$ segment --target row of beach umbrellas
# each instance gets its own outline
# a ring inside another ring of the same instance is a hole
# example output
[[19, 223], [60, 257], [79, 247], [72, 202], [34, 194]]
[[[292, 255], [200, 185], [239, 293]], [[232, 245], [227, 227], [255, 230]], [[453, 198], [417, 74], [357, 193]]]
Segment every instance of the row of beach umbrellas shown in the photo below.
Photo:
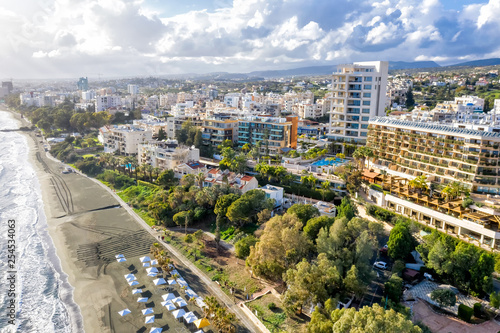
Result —
[[[187, 325], [193, 323], [200, 330], [195, 333], [203, 333], [202, 328], [210, 325], [209, 321], [205, 318], [198, 319], [192, 311], [187, 313], [181, 308], [187, 306], [187, 302], [180, 297], [176, 297], [173, 293], [169, 293], [162, 296], [164, 301], [160, 303], [177, 319], [183, 318]], [[189, 287], [187, 283], [180, 275], [177, 270], [174, 269], [171, 273], [173, 275], [178, 275], [177, 279], [168, 280], [169, 285], [178, 284], [183, 287], [187, 287], [186, 292], [189, 298], [195, 298], [198, 306], [206, 305], [201, 297], [200, 297]], [[157, 268], [152, 265], [158, 265], [157, 260], [151, 260], [149, 256], [140, 257], [140, 261], [146, 269], [147, 275], [151, 277], [156, 277], [159, 272]], [[142, 314], [145, 316], [145, 324], [153, 324], [155, 317], [153, 308], [147, 308], [142, 310]], [[130, 286], [133, 286], [139, 284], [134, 274], [128, 274], [124, 276]], [[164, 278], [159, 278], [152, 281], [156, 285], [162, 285], [167, 283]], [[126, 261], [125, 257], [121, 254], [115, 256], [118, 262], [122, 262]], [[132, 312], [128, 309], [123, 310], [118, 312], [122, 317]], [[147, 303], [149, 299], [146, 297], [139, 297], [137, 302]], [[162, 329], [152, 327], [150, 333], [158, 333], [162, 331]], [[133, 289], [131, 294], [138, 294], [142, 293], [142, 289]], [[178, 308], [173, 304], [177, 304]]]

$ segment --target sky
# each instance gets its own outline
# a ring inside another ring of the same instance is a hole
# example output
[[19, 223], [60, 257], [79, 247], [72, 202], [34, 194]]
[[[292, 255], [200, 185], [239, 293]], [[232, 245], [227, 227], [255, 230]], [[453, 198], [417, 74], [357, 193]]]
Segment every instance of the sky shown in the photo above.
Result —
[[270, 70], [377, 60], [402, 61], [431, 60], [443, 65], [478, 59], [500, 57], [500, 0], [369, 0], [135, 0], [0, 0], [0, 78], [68, 78], [86, 76], [90, 78], [118, 76], [151, 76], [186, 73], [233, 72], [246, 73], [257, 70]]

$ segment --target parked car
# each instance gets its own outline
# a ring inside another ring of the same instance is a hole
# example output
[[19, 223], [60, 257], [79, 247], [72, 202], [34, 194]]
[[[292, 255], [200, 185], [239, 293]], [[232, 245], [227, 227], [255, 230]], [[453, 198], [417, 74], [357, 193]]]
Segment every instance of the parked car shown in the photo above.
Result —
[[379, 250], [380, 254], [387, 255], [388, 251], [388, 247], [387, 244]]
[[382, 269], [383, 270], [387, 269], [387, 263], [382, 261], [377, 261], [372, 265], [376, 268]]

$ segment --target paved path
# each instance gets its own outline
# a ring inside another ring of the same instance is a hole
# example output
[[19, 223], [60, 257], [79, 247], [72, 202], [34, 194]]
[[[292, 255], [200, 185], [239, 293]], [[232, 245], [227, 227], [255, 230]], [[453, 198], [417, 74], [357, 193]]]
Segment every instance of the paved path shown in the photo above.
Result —
[[[213, 294], [232, 311], [245, 327], [251, 332], [262, 332], [262, 330], [247, 316], [245, 312], [234, 303], [220, 288], [218, 284], [214, 282], [174, 247], [164, 241], [160, 241], [165, 247], [174, 257], [181, 262], [200, 278]], [[120, 204], [138, 223], [156, 239], [160, 236], [160, 233], [152, 229], [142, 218], [138, 216], [132, 208], [126, 203], [111, 189], [96, 179], [88, 177], [90, 179], [108, 191]], [[86, 178], [87, 176], [78, 171], [77, 172]]]
[[422, 301], [418, 301], [417, 303], [411, 306], [413, 313], [413, 321], [416, 323], [421, 322], [430, 328], [432, 332], [437, 333], [496, 333], [500, 330], [500, 325], [493, 320], [488, 321], [478, 325], [474, 325], [466, 323], [455, 318], [451, 318], [443, 315], [439, 315], [431, 310], [429, 306]]
[[[436, 302], [432, 301], [430, 297], [432, 291], [439, 288], [439, 284], [429, 281], [425, 280], [406, 291], [405, 293], [411, 293], [415, 299], [418, 298], [422, 299], [437, 306], [439, 305]], [[464, 295], [458, 292], [456, 305], [452, 307], [444, 307], [442, 308], [457, 315], [458, 313], [458, 304], [464, 304], [469, 307], [473, 308], [474, 304], [479, 302], [484, 305], [488, 305], [488, 302], [483, 301], [479, 299]]]

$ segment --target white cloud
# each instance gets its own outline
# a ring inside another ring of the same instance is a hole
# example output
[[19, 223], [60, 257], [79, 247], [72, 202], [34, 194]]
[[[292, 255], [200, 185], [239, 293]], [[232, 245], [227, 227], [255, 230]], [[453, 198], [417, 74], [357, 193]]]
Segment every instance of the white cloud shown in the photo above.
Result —
[[274, 0], [213, 0], [215, 10], [192, 11], [170, 17], [159, 17], [160, 12], [148, 4], [148, 0], [96, 0], [84, 1], [62, 0], [46, 0], [42, 7], [38, 1], [26, 0], [22, 5], [12, 1], [0, 8], [0, 30], [5, 38], [0, 39], [0, 57], [5, 60], [0, 63], [0, 76], [33, 76], [58, 75], [79, 75], [81, 71], [101, 72], [105, 75], [140, 74], [143, 70], [158, 74], [173, 72], [244, 71], [348, 62], [374, 59], [406, 60], [421, 59], [450, 62], [498, 55], [500, 0], [492, 0], [446, 11], [439, 0], [380, 0], [376, 2], [341, 0]]

